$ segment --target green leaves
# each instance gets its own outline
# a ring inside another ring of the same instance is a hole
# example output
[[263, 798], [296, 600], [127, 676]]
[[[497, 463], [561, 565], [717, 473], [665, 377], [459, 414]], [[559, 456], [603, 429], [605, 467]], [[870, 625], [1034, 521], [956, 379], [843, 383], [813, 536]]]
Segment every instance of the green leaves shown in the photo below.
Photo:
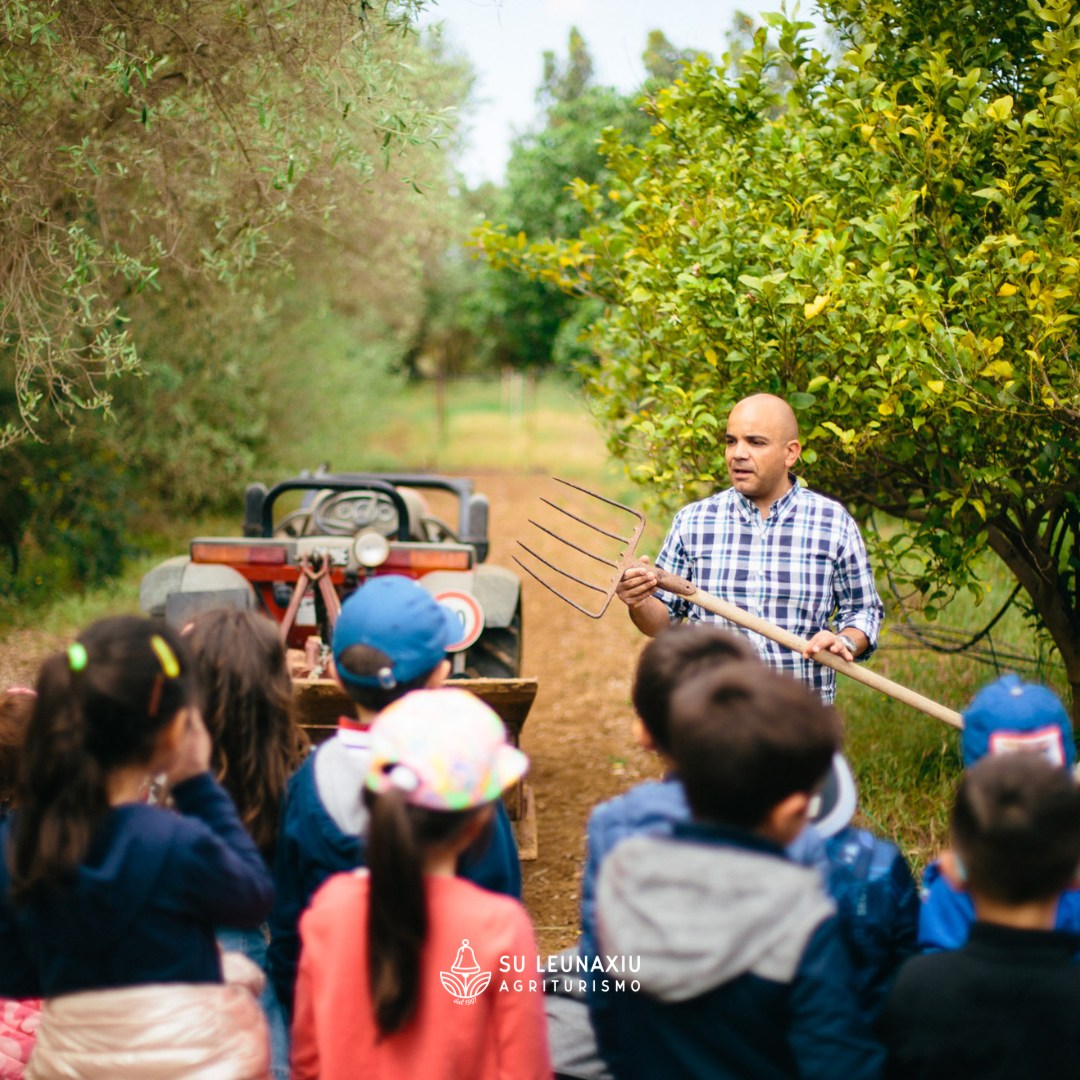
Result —
[[[932, 9], [903, 0], [828, 0], [827, 11], [857, 43], [832, 72], [810, 61], [796, 68], [785, 111], [776, 110], [763, 85], [763, 73], [787, 56], [810, 57], [797, 28], [776, 16], [783, 54], [758, 37], [735, 75], [698, 62], [656, 100], [659, 123], [639, 149], [610, 138], [603, 143], [619, 202], [580, 240], [591, 255], [591, 284], [573, 273], [564, 288], [602, 293], [608, 306], [588, 337], [601, 362], [590, 380], [617, 450], [635, 476], [722, 476], [722, 449], [694, 419], [693, 392], [710, 389], [709, 415], [719, 418], [743, 395], [764, 390], [783, 395], [798, 409], [809, 482], [907, 519], [920, 566], [908, 580], [941, 604], [949, 587], [969, 585], [976, 551], [1013, 528], [1033, 547], [1033, 564], [1060, 568], [1040, 603], [1062, 650], [1074, 649], [1080, 673], [1080, 601], [1064, 553], [1080, 548], [1080, 523], [1069, 541], [1038, 548], [1080, 480], [1077, 455], [1046, 456], [1042, 448], [1080, 439], [1080, 228], [1080, 25], [1065, 0], [1054, 0], [1033, 20], [1021, 0], [1002, 0], [991, 8]], [[520, 265], [551, 276], [563, 253], [578, 267], [585, 255], [566, 244], [522, 252]], [[638, 403], [647, 398], [651, 430], [643, 442]], [[671, 503], [684, 493], [674, 478], [663, 493]]]

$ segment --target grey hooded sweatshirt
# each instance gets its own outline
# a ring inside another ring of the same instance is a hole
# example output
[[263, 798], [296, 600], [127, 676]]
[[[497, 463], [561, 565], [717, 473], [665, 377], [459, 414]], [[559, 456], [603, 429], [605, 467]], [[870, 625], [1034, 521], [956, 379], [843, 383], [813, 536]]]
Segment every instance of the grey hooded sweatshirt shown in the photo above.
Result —
[[617, 1076], [739, 1078], [824, 1077], [851, 1080], [879, 1075], [882, 1053], [865, 1028], [857, 1007], [849, 963], [837, 932], [833, 902], [824, 894], [817, 871], [790, 863], [779, 846], [750, 833], [687, 823], [677, 827], [673, 837], [643, 836], [630, 838], [615, 849], [601, 868], [597, 902], [600, 954], [638, 960], [640, 992], [609, 993], [593, 1000], [594, 1017], [603, 1050]]

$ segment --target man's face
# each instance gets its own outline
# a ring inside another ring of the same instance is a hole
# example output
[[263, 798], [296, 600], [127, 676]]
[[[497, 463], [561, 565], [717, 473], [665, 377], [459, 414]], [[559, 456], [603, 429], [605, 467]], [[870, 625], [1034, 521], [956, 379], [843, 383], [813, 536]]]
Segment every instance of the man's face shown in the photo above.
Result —
[[767, 399], [748, 399], [735, 406], [729, 415], [726, 438], [726, 461], [732, 486], [743, 495], [765, 508], [788, 491], [788, 472], [798, 458], [801, 447], [781, 411]]

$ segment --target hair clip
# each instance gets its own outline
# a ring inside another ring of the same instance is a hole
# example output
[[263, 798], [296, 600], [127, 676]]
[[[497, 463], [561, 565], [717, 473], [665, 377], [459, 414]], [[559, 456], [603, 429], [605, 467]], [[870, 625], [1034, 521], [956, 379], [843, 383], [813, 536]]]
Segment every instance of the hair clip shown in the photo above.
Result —
[[153, 634], [148, 641], [159, 661], [164, 674], [169, 678], [177, 678], [180, 674], [180, 666], [175, 654], [165, 640], [159, 634]]
[[85, 646], [80, 642], [75, 642], [67, 647], [67, 652], [69, 667], [72, 672], [80, 672], [86, 668], [88, 661], [88, 655]]
[[37, 697], [37, 691], [31, 688], [24, 686], [11, 686], [6, 692], [8, 695], [15, 695]]
[[397, 685], [397, 681], [394, 675], [391, 667], [383, 666], [377, 673], [377, 677], [378, 685], [384, 689], [392, 689]]

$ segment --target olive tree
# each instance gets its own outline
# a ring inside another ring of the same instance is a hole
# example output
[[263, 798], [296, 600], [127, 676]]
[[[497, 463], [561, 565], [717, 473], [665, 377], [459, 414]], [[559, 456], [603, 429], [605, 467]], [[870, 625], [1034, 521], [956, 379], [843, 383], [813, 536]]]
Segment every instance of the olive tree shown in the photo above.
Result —
[[194, 318], [215, 299], [251, 289], [258, 272], [282, 267], [303, 230], [331, 234], [383, 160], [404, 146], [439, 137], [447, 117], [419, 91], [402, 38], [422, 0], [308, 0], [301, 4], [191, 0], [169, 4], [145, 0], [13, 0], [4, 4], [0, 27], [0, 349], [4, 414], [0, 416], [0, 449], [38, 429], [44, 414], [107, 407], [113, 396], [112, 377], [139, 367], [139, 346], [130, 324], [136, 297], [161, 287], [165, 274], [184, 287]]
[[[765, 389], [787, 397], [800, 413], [807, 478], [865, 515], [880, 508], [907, 526], [883, 539], [877, 553], [895, 576], [918, 590], [931, 617], [956, 587], [980, 592], [977, 557], [989, 548], [1008, 565], [1061, 654], [1080, 720], [1080, 375], [1077, 331], [1080, 279], [1080, 17], [1067, 0], [936, 7], [912, 0], [838, 0], [825, 9], [848, 49], [834, 64], [808, 45], [803, 27], [773, 16], [777, 48], [760, 32], [734, 79], [702, 61], [651, 100], [652, 138], [637, 148], [610, 132], [602, 146], [613, 181], [603, 189], [580, 183], [577, 195], [594, 220], [572, 241], [522, 247], [495, 228], [479, 237], [488, 256], [607, 305], [589, 334], [598, 361], [587, 382], [613, 451], [639, 480], [670, 505], [723, 476], [723, 415], [740, 396]], [[781, 100], [771, 75], [785, 64], [796, 77]]]

